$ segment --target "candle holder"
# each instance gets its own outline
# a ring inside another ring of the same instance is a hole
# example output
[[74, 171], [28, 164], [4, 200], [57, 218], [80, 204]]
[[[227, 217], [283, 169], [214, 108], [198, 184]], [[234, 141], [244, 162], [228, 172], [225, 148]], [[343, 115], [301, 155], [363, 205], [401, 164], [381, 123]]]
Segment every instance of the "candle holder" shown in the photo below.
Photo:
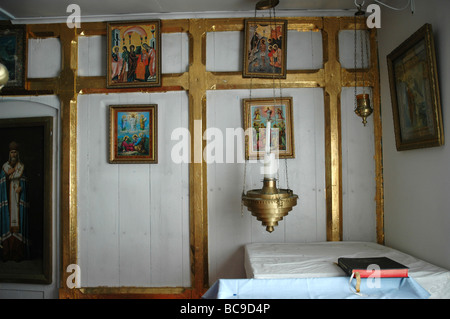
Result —
[[269, 178], [265, 177], [263, 181], [263, 187], [259, 189], [250, 190], [242, 196], [242, 202], [255, 217], [259, 220], [269, 233], [273, 232], [275, 226], [277, 226], [279, 221], [283, 219], [292, 209], [297, 203], [298, 196], [289, 189], [278, 189], [276, 186], [276, 178]]

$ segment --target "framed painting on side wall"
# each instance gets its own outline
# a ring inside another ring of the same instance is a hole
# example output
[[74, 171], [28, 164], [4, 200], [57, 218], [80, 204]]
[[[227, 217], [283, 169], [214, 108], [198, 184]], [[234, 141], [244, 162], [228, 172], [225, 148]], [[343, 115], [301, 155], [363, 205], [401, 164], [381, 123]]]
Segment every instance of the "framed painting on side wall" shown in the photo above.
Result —
[[396, 143], [396, 147], [398, 151], [444, 145], [444, 136], [441, 109], [440, 96], [432, 28], [430, 24], [426, 24], [417, 31], [390, 53], [387, 59], [393, 115]]
[[287, 26], [287, 20], [257, 18], [253, 19], [245, 19], [244, 31], [244, 37], [245, 41], [244, 45], [243, 66], [243, 77], [268, 78], [286, 78]]
[[109, 163], [144, 163], [155, 164], [158, 162], [157, 109], [157, 104], [150, 104], [148, 105], [111, 105], [109, 109], [110, 125], [109, 158]]
[[53, 144], [52, 139], [53, 117], [38, 117], [36, 118], [26, 118], [4, 119], [0, 120], [0, 158], [1, 162], [0, 185], [0, 282], [47, 284], [51, 284], [52, 278], [52, 171]]
[[150, 21], [128, 22], [111, 22], [107, 23], [107, 88], [147, 87], [161, 86], [161, 45], [160, 20], [152, 20]]
[[279, 158], [295, 158], [295, 152], [292, 100], [291, 96], [282, 98], [269, 98], [247, 99], [243, 99], [244, 129], [246, 133], [245, 152], [246, 159], [256, 159], [263, 158], [265, 153], [266, 139], [266, 129], [270, 120], [271, 137], [270, 140], [270, 150], [277, 152]]
[[26, 73], [26, 36], [25, 27], [22, 25], [0, 25], [0, 62], [7, 68], [9, 75], [9, 79], [5, 86], [5, 90], [12, 89], [24, 89]]

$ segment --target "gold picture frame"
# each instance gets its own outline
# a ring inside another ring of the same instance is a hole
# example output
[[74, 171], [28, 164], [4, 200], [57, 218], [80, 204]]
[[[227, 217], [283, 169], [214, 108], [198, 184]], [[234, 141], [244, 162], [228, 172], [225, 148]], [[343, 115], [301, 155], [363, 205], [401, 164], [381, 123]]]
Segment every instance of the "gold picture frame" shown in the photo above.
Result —
[[156, 104], [148, 104], [144, 105], [111, 105], [109, 108], [109, 116], [110, 120], [109, 163], [132, 163], [136, 164], [140, 163], [155, 164], [158, 162], [158, 131], [157, 122], [158, 117]]
[[160, 20], [147, 20], [149, 21], [123, 22], [111, 22], [107, 23], [107, 88], [148, 87], [152, 87], [161, 86], [162, 81], [161, 76], [161, 43]]
[[[53, 176], [53, 117], [33, 117], [27, 118], [0, 119], [0, 156], [1, 160], [0, 189], [0, 282], [43, 284], [50, 284], [52, 280], [52, 222], [53, 196], [52, 192]], [[16, 189], [13, 193], [10, 189]], [[16, 196], [12, 196], [14, 192]]]
[[[271, 124], [271, 129], [278, 129], [277, 134], [272, 135], [272, 139], [278, 137], [277, 141], [271, 141], [271, 151], [278, 151], [278, 158], [295, 158], [294, 126], [293, 125], [293, 101], [292, 97], [285, 97], [281, 98], [269, 98], [243, 99], [244, 130], [246, 131], [245, 152], [246, 160], [263, 158], [265, 151], [265, 129], [267, 126], [267, 122], [270, 118]], [[274, 149], [276, 143], [278, 146], [278, 150]]]
[[249, 78], [253, 77], [258, 78], [279, 78], [286, 79], [287, 36], [287, 20], [260, 18], [244, 19], [244, 37], [245, 41], [244, 45], [243, 66], [243, 78]]
[[391, 98], [397, 151], [439, 146], [444, 145], [444, 137], [437, 69], [434, 43], [431, 24], [425, 24], [387, 56]]

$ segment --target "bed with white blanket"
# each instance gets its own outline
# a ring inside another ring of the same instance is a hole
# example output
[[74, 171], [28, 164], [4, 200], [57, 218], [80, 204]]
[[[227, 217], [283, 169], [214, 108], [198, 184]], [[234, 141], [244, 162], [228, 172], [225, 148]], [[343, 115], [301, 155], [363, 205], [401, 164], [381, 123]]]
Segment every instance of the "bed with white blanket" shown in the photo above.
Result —
[[402, 264], [406, 265], [409, 269], [409, 277], [414, 279], [419, 285], [429, 292], [431, 298], [450, 298], [450, 271], [439, 267], [394, 249], [371, 242], [351, 242], [341, 241], [336, 242], [294, 243], [254, 243], [245, 245], [245, 269], [247, 278], [262, 279], [291, 279], [306, 278], [339, 277], [347, 276], [341, 268], [336, 264], [339, 257], [388, 257]]

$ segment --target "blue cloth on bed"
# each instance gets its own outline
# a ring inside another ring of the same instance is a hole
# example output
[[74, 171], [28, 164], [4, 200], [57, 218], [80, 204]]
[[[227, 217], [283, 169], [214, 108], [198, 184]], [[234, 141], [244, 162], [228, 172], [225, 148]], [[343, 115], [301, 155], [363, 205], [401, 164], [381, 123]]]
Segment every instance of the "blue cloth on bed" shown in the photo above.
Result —
[[202, 298], [207, 299], [356, 299], [426, 299], [431, 295], [415, 281], [411, 278], [361, 278], [360, 294], [355, 293], [355, 288], [356, 278], [350, 282], [348, 277], [323, 277], [321, 278], [274, 279], [220, 279], [214, 283], [212, 287], [204, 294]]

